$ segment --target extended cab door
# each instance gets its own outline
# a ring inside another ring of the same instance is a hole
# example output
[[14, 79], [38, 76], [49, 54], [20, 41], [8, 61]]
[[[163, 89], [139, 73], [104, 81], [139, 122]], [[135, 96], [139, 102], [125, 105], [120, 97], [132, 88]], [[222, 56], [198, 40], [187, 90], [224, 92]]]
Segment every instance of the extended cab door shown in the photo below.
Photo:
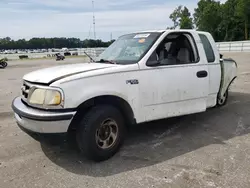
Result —
[[208, 68], [203, 50], [202, 56], [199, 55], [198, 51], [202, 46], [198, 34], [194, 32], [177, 32], [166, 33], [160, 38], [158, 42], [149, 52], [148, 58], [141, 61], [139, 65], [141, 69], [140, 74], [140, 101], [142, 109], [141, 114], [141, 118], [137, 120], [139, 122], [148, 121], [170, 117], [205, 111], [207, 106], [206, 103], [208, 95], [209, 83], [209, 79]]
[[215, 106], [217, 102], [217, 98], [218, 92], [220, 88], [221, 80], [221, 73], [220, 57], [219, 52], [217, 48], [216, 44], [211, 34], [210, 34], [206, 32], [198, 32], [203, 48], [200, 49], [200, 54], [203, 54], [203, 50], [206, 57], [206, 60], [205, 60], [208, 65], [209, 75], [209, 88], [207, 102], [207, 107], [211, 107]]

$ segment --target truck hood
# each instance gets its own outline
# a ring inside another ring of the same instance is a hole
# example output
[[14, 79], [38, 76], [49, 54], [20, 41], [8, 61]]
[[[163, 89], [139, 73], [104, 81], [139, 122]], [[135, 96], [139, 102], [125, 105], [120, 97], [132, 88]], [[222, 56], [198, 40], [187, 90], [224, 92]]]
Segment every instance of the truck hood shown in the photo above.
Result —
[[92, 71], [109, 68], [111, 67], [118, 66], [120, 65], [107, 64], [101, 63], [82, 63], [84, 64], [80, 64], [62, 65], [49, 68], [41, 69], [27, 74], [22, 78], [25, 80], [31, 82], [48, 84], [60, 79], [77, 74]]

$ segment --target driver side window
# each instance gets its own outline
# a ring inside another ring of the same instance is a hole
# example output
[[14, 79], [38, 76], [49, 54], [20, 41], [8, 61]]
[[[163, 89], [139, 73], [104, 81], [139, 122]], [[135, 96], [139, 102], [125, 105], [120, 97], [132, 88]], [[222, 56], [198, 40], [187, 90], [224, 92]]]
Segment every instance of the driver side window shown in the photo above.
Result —
[[188, 64], [192, 63], [197, 62], [198, 58], [196, 56], [195, 58], [195, 53], [194, 53], [196, 49], [193, 49], [193, 45], [194, 47], [195, 45], [194, 41], [190, 41], [191, 36], [189, 38], [183, 33], [173, 33], [169, 35], [162, 41], [154, 52], [148, 60], [148, 61], [147, 65], [152, 66], [176, 65], [183, 64]]

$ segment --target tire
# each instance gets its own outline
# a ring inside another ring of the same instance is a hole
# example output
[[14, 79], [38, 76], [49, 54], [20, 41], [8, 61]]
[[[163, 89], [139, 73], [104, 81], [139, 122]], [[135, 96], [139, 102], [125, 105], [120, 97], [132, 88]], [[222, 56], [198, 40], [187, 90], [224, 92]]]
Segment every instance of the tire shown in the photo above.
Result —
[[1, 62], [0, 64], [0, 68], [4, 68], [3, 69], [7, 67], [8, 63], [7, 65], [7, 62], [3, 61], [5, 62]]
[[8, 64], [6, 63], [8, 62], [3, 62], [3, 68], [6, 68]]
[[[122, 115], [119, 110], [112, 106], [106, 105], [102, 105], [94, 107], [88, 111], [81, 121], [77, 129], [76, 138], [78, 146], [83, 155], [89, 159], [98, 162], [106, 160], [114, 156], [118, 152], [124, 141], [125, 133], [125, 126], [124, 119]], [[108, 137], [108, 135], [117, 135], [113, 136]], [[110, 147], [106, 147], [109, 143]], [[101, 141], [106, 139], [108, 141]]]
[[217, 107], [221, 107], [226, 105], [228, 100], [228, 94], [229, 96], [228, 88], [222, 98], [219, 98], [218, 96], [217, 101]]

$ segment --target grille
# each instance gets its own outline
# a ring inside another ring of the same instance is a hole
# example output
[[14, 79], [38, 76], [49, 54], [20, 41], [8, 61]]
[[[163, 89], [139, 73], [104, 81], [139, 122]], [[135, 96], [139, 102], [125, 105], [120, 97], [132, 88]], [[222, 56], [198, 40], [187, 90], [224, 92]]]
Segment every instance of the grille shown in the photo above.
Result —
[[23, 100], [27, 101], [28, 96], [30, 88], [31, 88], [31, 85], [27, 82], [24, 81], [21, 89], [22, 95]]

